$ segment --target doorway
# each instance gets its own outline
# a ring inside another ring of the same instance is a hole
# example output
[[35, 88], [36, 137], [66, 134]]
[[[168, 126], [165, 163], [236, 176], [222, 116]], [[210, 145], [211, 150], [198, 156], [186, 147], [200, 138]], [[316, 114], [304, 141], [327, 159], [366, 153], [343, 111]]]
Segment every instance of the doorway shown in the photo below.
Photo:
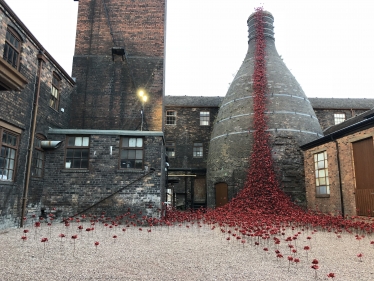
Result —
[[228, 201], [228, 185], [225, 183], [217, 183], [216, 185], [215, 183], [216, 199], [216, 208], [219, 207], [224, 206]]
[[356, 203], [357, 215], [364, 216], [372, 216], [374, 209], [374, 175], [373, 171], [374, 163], [374, 157], [373, 138], [371, 137], [352, 143], [353, 151], [355, 172], [356, 186], [356, 190], [355, 194], [356, 198]]

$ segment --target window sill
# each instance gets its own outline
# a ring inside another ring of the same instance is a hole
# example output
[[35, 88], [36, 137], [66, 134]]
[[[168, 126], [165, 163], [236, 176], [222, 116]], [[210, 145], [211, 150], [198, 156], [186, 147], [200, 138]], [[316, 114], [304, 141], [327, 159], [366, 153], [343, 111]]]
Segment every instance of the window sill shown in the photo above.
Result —
[[129, 168], [126, 168], [122, 169], [117, 169], [117, 171], [115, 172], [120, 173], [143, 173], [147, 172], [143, 169], [135, 169]]
[[90, 171], [87, 169], [77, 169], [72, 168], [68, 169], [62, 169], [61, 172], [64, 173], [87, 173]]
[[50, 109], [57, 113], [59, 113], [59, 110], [54, 108], [50, 106], [49, 107]]
[[16, 69], [12, 67], [9, 63], [2, 58], [0, 58], [0, 90], [11, 91], [9, 90], [22, 91], [28, 83], [28, 82], [26, 78]]
[[4, 180], [0, 180], [0, 185], [13, 185], [16, 184], [12, 181]]
[[330, 196], [330, 194], [316, 194], [316, 196], [314, 197], [319, 198], [329, 198]]

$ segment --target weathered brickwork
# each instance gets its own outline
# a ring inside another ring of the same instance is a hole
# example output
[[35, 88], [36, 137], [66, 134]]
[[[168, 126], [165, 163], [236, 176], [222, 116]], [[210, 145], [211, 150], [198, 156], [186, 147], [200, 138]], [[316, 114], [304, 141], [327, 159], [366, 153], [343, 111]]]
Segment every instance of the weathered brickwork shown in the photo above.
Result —
[[[341, 186], [344, 202], [344, 211], [345, 215], [353, 216], [357, 215], [355, 194], [356, 190], [356, 183], [354, 169], [353, 153], [352, 148], [352, 143], [370, 137], [374, 137], [374, 128], [369, 128], [338, 139], [310, 149], [304, 152], [305, 158], [304, 162], [305, 168], [305, 180], [306, 184], [308, 208], [314, 210], [318, 210], [325, 213], [340, 214], [342, 210], [338, 163], [338, 154], [340, 165]], [[316, 186], [314, 162], [313, 154], [327, 151], [328, 171], [330, 186], [330, 195], [327, 197], [320, 197], [316, 196]], [[339, 152], [337, 155], [337, 146], [338, 145]]]
[[[28, 151], [31, 133], [31, 128], [33, 109], [33, 104], [35, 101], [35, 94], [37, 90], [37, 81], [38, 61], [37, 56], [44, 48], [34, 37], [7, 5], [1, 2], [0, 5], [0, 55], [3, 56], [4, 51], [6, 31], [8, 27], [12, 27], [17, 33], [22, 40], [21, 45], [19, 72], [26, 78], [28, 83], [22, 91], [0, 91], [0, 122], [8, 126], [12, 126], [16, 130], [21, 130], [17, 152], [15, 176], [13, 180], [8, 180], [0, 179], [0, 229], [13, 225], [19, 222], [21, 211], [23, 192], [25, 184]], [[42, 68], [40, 79], [39, 103], [37, 119], [36, 133], [47, 137], [48, 127], [62, 127], [67, 126], [69, 120], [70, 96], [73, 90], [74, 82], [46, 51], [44, 55], [45, 61]], [[27, 205], [30, 210], [40, 213], [40, 202], [44, 186], [43, 178], [39, 178], [31, 177], [30, 180]], [[60, 93], [59, 108], [65, 108], [64, 112], [54, 110], [49, 105], [51, 90], [52, 77], [54, 72], [58, 74], [61, 79], [59, 91]]]
[[346, 120], [351, 118], [357, 115], [361, 114], [370, 109], [370, 107], [366, 108], [368, 109], [354, 109], [356, 108], [348, 109], [328, 109], [314, 108], [314, 110], [321, 126], [322, 130], [324, 130], [330, 127], [335, 125], [334, 118], [334, 114], [344, 114], [346, 119]]
[[[89, 169], [69, 169], [65, 168], [66, 140], [66, 135], [55, 134], [52, 129], [50, 133], [54, 139], [62, 141], [63, 145], [47, 154], [46, 160], [49, 164], [45, 171], [44, 190], [42, 205], [47, 211], [54, 208], [58, 211], [57, 215], [65, 217], [70, 216], [82, 211], [122, 188], [124, 190], [86, 212], [100, 215], [103, 211], [108, 215], [119, 215], [125, 213], [129, 209], [145, 212], [149, 215], [157, 216], [160, 203], [164, 196], [163, 192], [164, 180], [161, 169], [163, 160], [163, 136], [153, 137], [148, 136], [144, 137], [144, 164], [143, 169], [120, 169], [120, 135], [108, 135], [104, 134], [94, 135], [84, 135], [90, 137], [89, 154]], [[152, 167], [156, 171], [150, 173]]]
[[[173, 191], [178, 199], [174, 203], [179, 207], [196, 208], [201, 206], [205, 206], [206, 196], [206, 163], [209, 147], [210, 138], [212, 129], [218, 110], [218, 102], [221, 100], [213, 97], [171, 97], [169, 96], [165, 98], [165, 112], [171, 111], [175, 113], [175, 124], [168, 124], [165, 113], [165, 122], [164, 131], [167, 144], [174, 143], [174, 156], [169, 155], [168, 159], [170, 166], [169, 178], [173, 180], [179, 179], [179, 183], [172, 183]], [[194, 155], [194, 143], [202, 143], [202, 155]], [[200, 112], [209, 112], [209, 117], [201, 122]], [[186, 177], [185, 175], [195, 175], [191, 177]], [[215, 106], [210, 105], [215, 102]], [[174, 175], [184, 175], [179, 177]], [[181, 105], [185, 103], [190, 105]]]
[[[140, 89], [144, 89], [149, 99], [144, 104], [144, 125], [143, 130], [162, 130], [164, 53], [164, 31], [165, 1], [154, 0], [150, 1], [110, 0], [112, 1], [80, 0], [79, 5], [76, 44], [73, 65], [73, 75], [77, 80], [77, 91], [74, 97], [74, 104], [73, 117], [70, 126], [74, 128], [105, 129], [135, 130], [140, 129], [142, 120], [141, 116], [142, 104], [137, 94]], [[126, 54], [122, 57], [114, 54], [114, 61], [112, 57], [112, 47], [124, 48]]]

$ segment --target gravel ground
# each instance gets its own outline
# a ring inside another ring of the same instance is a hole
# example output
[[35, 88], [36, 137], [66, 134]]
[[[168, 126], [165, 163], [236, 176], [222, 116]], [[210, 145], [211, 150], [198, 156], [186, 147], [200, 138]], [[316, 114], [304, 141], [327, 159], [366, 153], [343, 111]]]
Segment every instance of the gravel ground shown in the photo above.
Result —
[[[332, 280], [374, 280], [374, 245], [369, 244], [374, 237], [365, 237], [359, 241], [352, 235], [343, 233], [339, 239], [333, 232], [301, 233], [297, 240], [292, 242], [297, 250], [296, 256], [301, 261], [297, 264], [287, 262], [291, 252], [284, 237], [290, 236], [299, 230], [288, 230], [281, 238], [279, 249], [284, 257], [276, 259], [274, 241], [261, 240], [259, 246], [255, 246], [254, 240], [249, 237], [244, 246], [231, 235], [231, 240], [227, 241], [228, 234], [222, 234], [219, 228], [212, 230], [207, 225], [200, 228], [195, 225], [188, 228], [184, 225], [180, 226], [153, 228], [149, 234], [146, 227], [141, 231], [136, 227], [132, 227], [123, 232], [121, 228], [109, 229], [99, 224], [94, 232], [76, 231], [78, 225], [74, 224], [68, 229], [62, 223], [49, 227], [44, 224], [37, 230], [29, 225], [28, 240], [22, 241], [23, 229], [10, 229], [0, 233], [0, 280], [169, 280], [322, 280], [328, 280], [327, 274], [334, 272], [336, 277]], [[311, 266], [313, 259], [319, 259], [317, 278]], [[307, 245], [311, 247], [307, 257], [306, 251], [302, 250]], [[59, 233], [65, 233], [67, 238], [59, 239]], [[49, 241], [45, 243], [40, 242], [42, 237], [47, 237]], [[74, 249], [73, 234], [78, 234]], [[94, 244], [96, 240], [100, 243], [96, 250]], [[360, 253], [364, 254], [361, 260], [356, 255]], [[263, 251], [264, 247], [268, 248], [269, 252]], [[116, 240], [112, 235], [117, 235]], [[311, 236], [311, 240], [306, 239]]]

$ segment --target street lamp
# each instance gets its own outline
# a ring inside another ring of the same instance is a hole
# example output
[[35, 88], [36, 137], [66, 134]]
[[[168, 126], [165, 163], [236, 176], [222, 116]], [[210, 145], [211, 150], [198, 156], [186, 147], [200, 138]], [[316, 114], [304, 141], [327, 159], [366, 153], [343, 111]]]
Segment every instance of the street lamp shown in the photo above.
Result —
[[144, 104], [147, 100], [148, 98], [146, 94], [145, 90], [141, 89], [138, 90], [138, 95], [142, 103], [141, 116], [142, 117], [141, 124], [141, 131], [143, 130], [144, 116]]

